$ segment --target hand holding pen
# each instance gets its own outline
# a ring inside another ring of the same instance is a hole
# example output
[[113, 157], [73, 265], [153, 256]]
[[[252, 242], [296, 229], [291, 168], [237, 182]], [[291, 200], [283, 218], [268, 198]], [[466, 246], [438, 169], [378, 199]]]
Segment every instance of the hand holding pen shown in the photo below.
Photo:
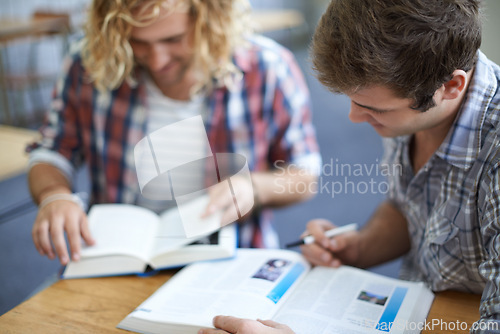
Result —
[[302, 236], [302, 240], [298, 241], [301, 245], [301, 251], [308, 261], [315, 265], [337, 267], [343, 264], [356, 266], [356, 264], [359, 260], [360, 249], [360, 234], [356, 229], [356, 224], [351, 224], [341, 227], [337, 227], [329, 221], [322, 219], [317, 219], [309, 222], [306, 230]]
[[[357, 224], [353, 223], [347, 225], [335, 228], [330, 229], [325, 232], [325, 237], [329, 238], [349, 232], [354, 231], [357, 229]], [[316, 241], [313, 235], [308, 235], [303, 238], [297, 241], [290, 243], [286, 245], [286, 248], [289, 248], [302, 245], [307, 245], [312, 243]]]

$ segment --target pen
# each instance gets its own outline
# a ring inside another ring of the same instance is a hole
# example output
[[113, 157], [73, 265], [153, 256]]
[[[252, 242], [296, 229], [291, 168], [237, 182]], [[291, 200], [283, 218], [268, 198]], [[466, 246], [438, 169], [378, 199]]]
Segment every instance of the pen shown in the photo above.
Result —
[[[333, 237], [347, 232], [354, 231], [358, 228], [356, 223], [346, 225], [328, 230], [324, 233], [327, 238], [331, 238]], [[290, 248], [296, 246], [298, 246], [304, 244], [310, 244], [314, 242], [315, 240], [313, 236], [309, 235], [302, 239], [285, 245], [286, 248]]]

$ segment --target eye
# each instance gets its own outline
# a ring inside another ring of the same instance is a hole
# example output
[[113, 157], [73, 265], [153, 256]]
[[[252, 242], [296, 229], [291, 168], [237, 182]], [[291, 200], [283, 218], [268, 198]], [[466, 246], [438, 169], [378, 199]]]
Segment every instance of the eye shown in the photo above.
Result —
[[132, 39], [128, 41], [132, 47], [144, 47], [146, 44], [146, 42]]
[[376, 114], [383, 114], [387, 112], [382, 110], [368, 109], [371, 111]]
[[163, 43], [172, 44], [180, 43], [183, 40], [184, 36], [185, 35], [180, 35], [176, 36], [165, 39], [162, 41]]
[[365, 110], [367, 110], [373, 113], [378, 114], [383, 114], [389, 111], [390, 110], [384, 109], [378, 109], [370, 106], [366, 106], [358, 103], [354, 101], [352, 101], [353, 104]]

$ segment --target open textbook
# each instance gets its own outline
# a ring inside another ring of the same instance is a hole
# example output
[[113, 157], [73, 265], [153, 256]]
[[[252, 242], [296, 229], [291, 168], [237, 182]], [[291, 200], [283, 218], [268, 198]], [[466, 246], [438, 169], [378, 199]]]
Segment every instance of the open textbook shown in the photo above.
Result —
[[139, 332], [194, 334], [202, 327], [212, 327], [212, 320], [215, 315], [228, 315], [252, 319], [271, 319], [289, 325], [297, 334], [346, 333], [408, 333], [419, 332], [415, 324], [424, 322], [435, 295], [422, 283], [410, 282], [390, 278], [359, 269], [343, 266], [337, 269], [322, 267], [311, 268], [305, 259], [298, 253], [286, 250], [238, 249], [236, 257], [230, 260], [201, 262], [188, 266], [176, 274], [130, 314], [118, 324], [118, 328]]
[[[83, 246], [80, 260], [76, 262], [71, 261], [63, 270], [61, 278], [70, 278], [120, 275], [146, 272], [147, 268], [158, 269], [176, 267], [197, 261], [233, 257], [237, 244], [237, 233], [235, 224], [227, 225], [215, 233], [189, 238], [185, 237], [183, 226], [177, 207], [170, 209], [159, 215], [147, 209], [137, 206], [125, 204], [99, 204], [92, 206], [88, 216], [90, 231], [96, 242], [94, 246]], [[220, 220], [220, 213], [216, 213], [202, 220], [198, 218], [206, 207], [208, 198], [202, 197], [188, 204], [192, 218], [213, 225]]]

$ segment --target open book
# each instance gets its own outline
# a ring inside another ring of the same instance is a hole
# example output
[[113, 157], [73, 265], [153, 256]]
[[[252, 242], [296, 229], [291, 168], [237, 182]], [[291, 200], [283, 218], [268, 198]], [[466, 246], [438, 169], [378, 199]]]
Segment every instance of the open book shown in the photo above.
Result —
[[288, 325], [298, 334], [345, 333], [407, 333], [418, 332], [419, 327], [413, 325], [424, 322], [435, 295], [423, 283], [409, 282], [390, 278], [359, 269], [345, 266], [336, 269], [324, 267], [312, 268], [299, 253], [285, 250], [238, 249], [236, 258], [229, 260], [202, 262], [188, 266], [175, 275], [123, 320], [116, 327], [137, 332], [195, 334], [201, 327], [212, 327], [212, 320], [215, 315], [228, 315], [252, 319], [271, 319]]
[[[121, 275], [145, 272], [150, 267], [154, 269], [161, 269], [180, 266], [197, 261], [233, 257], [237, 242], [237, 236], [235, 224], [227, 225], [217, 232], [193, 238], [185, 238], [182, 222], [178, 211], [175, 207], [159, 215], [147, 209], [138, 206], [123, 204], [99, 204], [93, 206], [88, 215], [90, 231], [96, 242], [94, 246], [83, 246], [81, 253], [81, 259], [77, 262], [72, 261], [65, 267], [61, 277], [70, 278]], [[192, 217], [200, 217], [207, 203], [207, 199], [203, 197], [189, 204]], [[220, 220], [220, 212], [203, 219], [209, 225]]]

